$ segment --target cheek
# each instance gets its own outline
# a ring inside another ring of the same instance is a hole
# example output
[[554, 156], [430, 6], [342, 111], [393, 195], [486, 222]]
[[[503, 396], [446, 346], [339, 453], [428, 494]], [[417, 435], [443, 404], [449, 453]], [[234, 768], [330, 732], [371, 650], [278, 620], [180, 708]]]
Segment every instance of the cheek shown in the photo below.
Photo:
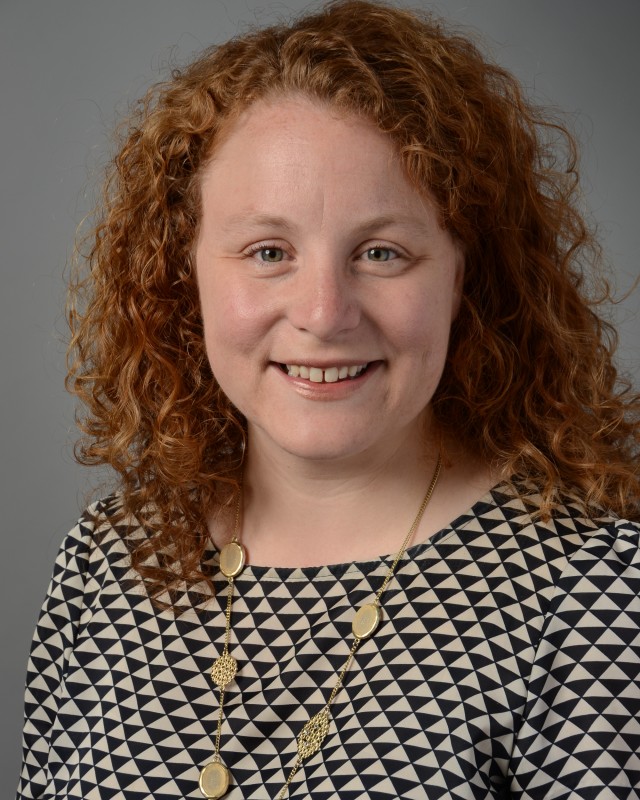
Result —
[[444, 296], [440, 292], [429, 293], [415, 293], [396, 306], [394, 320], [390, 325], [394, 331], [393, 337], [399, 350], [426, 358], [433, 354], [437, 354], [447, 349], [454, 309], [450, 295]]
[[267, 321], [266, 309], [260, 304], [257, 292], [248, 291], [227, 281], [216, 280], [206, 276], [200, 282], [200, 299], [205, 332], [205, 339], [210, 360], [217, 354], [228, 355], [230, 350], [243, 351], [253, 350], [263, 338]]

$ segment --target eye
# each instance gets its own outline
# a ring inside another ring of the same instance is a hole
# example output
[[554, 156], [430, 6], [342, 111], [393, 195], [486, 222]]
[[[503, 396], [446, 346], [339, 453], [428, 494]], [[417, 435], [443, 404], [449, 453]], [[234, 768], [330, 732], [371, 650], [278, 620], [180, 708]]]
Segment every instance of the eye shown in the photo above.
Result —
[[397, 257], [398, 253], [390, 248], [377, 246], [367, 249], [364, 255], [367, 260], [378, 263], [385, 262]]
[[281, 248], [264, 246], [254, 249], [250, 254], [265, 263], [276, 263], [281, 262], [284, 258], [284, 252]]
[[365, 274], [387, 278], [402, 274], [411, 266], [414, 260], [404, 247], [398, 246], [393, 242], [372, 239], [367, 242], [363, 242], [356, 250], [355, 255], [358, 270]]

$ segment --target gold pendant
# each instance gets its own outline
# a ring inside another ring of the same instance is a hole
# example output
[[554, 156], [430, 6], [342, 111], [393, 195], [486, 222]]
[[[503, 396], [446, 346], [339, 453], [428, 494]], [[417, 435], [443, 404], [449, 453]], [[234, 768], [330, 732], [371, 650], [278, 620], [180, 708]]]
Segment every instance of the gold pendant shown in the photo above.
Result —
[[237, 672], [237, 662], [235, 658], [228, 653], [223, 653], [214, 663], [211, 670], [211, 679], [218, 687], [222, 688], [229, 684], [234, 678]]
[[228, 790], [230, 778], [229, 770], [219, 761], [213, 761], [204, 766], [200, 772], [199, 783], [199, 788], [204, 797], [210, 800], [216, 800], [224, 796]]
[[320, 749], [329, 729], [329, 709], [325, 707], [317, 714], [306, 723], [298, 737], [298, 754], [301, 759], [305, 759], [317, 752]]
[[354, 636], [358, 639], [366, 639], [374, 634], [381, 620], [381, 607], [376, 603], [370, 603], [359, 608], [354, 617], [352, 624], [352, 631]]
[[234, 578], [242, 572], [245, 564], [245, 551], [242, 545], [237, 542], [233, 541], [223, 547], [220, 553], [220, 571], [228, 578]]

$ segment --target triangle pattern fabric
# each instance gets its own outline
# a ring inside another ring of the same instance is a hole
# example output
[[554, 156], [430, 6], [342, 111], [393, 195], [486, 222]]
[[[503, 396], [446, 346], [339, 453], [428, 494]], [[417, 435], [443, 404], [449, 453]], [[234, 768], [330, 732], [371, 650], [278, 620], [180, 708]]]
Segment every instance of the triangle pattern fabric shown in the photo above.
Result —
[[[329, 734], [322, 748], [296, 774], [288, 794], [291, 800], [438, 799], [630, 798], [640, 796], [640, 526], [614, 519], [587, 520], [571, 504], [558, 510], [549, 522], [533, 521], [512, 487], [500, 485], [440, 533], [408, 550], [383, 598], [383, 622], [373, 638], [362, 643], [332, 708]], [[176, 615], [153, 606], [130, 570], [128, 540], [153, 534], [110, 521], [120, 500], [115, 495], [89, 509], [62, 545], [33, 642], [25, 698], [24, 761], [17, 798], [65, 797], [69, 800], [170, 800], [199, 797], [198, 771], [213, 757], [219, 697], [207, 673], [223, 645], [226, 579], [216, 580], [217, 596]], [[296, 737], [308, 719], [323, 707], [351, 645], [350, 627], [354, 608], [371, 600], [386, 574], [388, 558], [314, 569], [246, 568], [235, 583], [231, 648], [240, 670], [226, 692], [221, 754], [233, 777], [227, 800], [264, 800], [277, 797], [296, 759]]]

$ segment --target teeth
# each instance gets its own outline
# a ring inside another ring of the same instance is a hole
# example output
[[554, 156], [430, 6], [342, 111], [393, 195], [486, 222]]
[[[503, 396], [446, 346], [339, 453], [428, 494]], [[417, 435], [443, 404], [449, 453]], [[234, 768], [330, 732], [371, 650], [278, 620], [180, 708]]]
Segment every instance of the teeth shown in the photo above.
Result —
[[310, 367], [303, 365], [285, 364], [287, 374], [291, 377], [300, 377], [315, 383], [334, 383], [349, 378], [358, 377], [367, 366], [367, 363], [359, 365], [335, 367], [326, 368]]

